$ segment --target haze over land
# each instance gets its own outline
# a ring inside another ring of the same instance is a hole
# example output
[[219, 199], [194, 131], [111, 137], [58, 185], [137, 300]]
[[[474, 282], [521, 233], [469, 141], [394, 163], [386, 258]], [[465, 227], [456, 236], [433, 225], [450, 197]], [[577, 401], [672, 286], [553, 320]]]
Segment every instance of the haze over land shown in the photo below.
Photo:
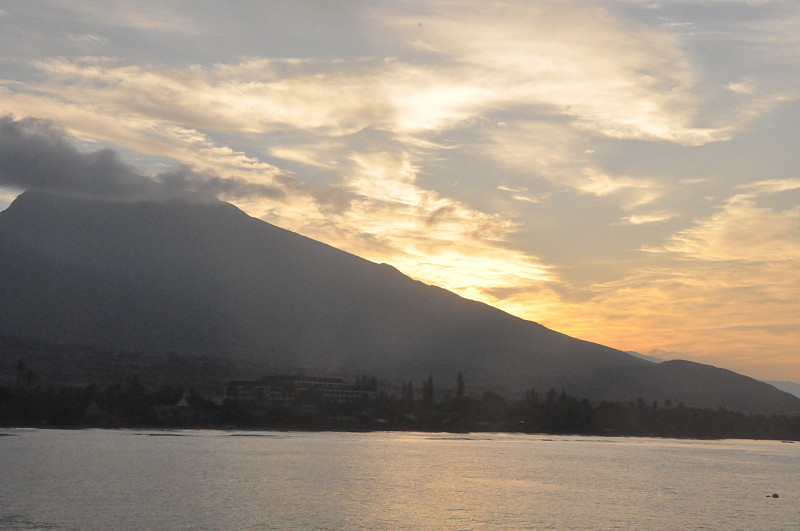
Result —
[[[496, 306], [559, 331], [624, 350], [714, 364], [763, 379], [800, 381], [800, 150], [796, 149], [800, 63], [800, 4], [793, 1], [680, 1], [599, 0], [590, 2], [422, 2], [272, 3], [232, 2], [220, 7], [193, 2], [19, 2], [0, 5], [0, 114], [14, 114], [3, 122], [1, 183], [4, 207], [25, 188], [123, 196], [215, 195], [260, 218], [379, 263], [387, 263], [414, 278]], [[41, 132], [38, 147], [13, 143], [34, 130]]]

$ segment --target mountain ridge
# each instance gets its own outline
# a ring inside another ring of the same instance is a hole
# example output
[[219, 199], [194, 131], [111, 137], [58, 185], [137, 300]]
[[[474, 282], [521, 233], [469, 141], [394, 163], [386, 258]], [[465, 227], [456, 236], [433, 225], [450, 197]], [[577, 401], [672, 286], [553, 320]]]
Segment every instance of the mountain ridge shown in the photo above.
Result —
[[[449, 381], [460, 370], [468, 381], [485, 388], [519, 392], [527, 388], [567, 387], [571, 393], [602, 401], [624, 390], [643, 390], [646, 398], [680, 400], [679, 396], [667, 397], [663, 382], [675, 380], [653, 371], [654, 364], [605, 346], [573, 338], [492, 307], [409, 278], [387, 264], [377, 264], [246, 215], [236, 207], [225, 202], [157, 201], [116, 201], [27, 191], [0, 214], [0, 295], [5, 302], [0, 308], [0, 333], [78, 344], [111, 346], [124, 349], [174, 351], [227, 358], [240, 356], [269, 361], [276, 367], [304, 365], [311, 370], [351, 374], [371, 373], [407, 381], [433, 375], [436, 381]], [[754, 392], [772, 397], [755, 401], [760, 409], [800, 410], [800, 406], [766, 384]], [[722, 391], [715, 396], [698, 398], [697, 405], [725, 405], [733, 400]], [[693, 396], [677, 382], [671, 385], [672, 394]], [[644, 378], [652, 384], [645, 388], [634, 383]], [[613, 390], [604, 381], [616, 382]]]

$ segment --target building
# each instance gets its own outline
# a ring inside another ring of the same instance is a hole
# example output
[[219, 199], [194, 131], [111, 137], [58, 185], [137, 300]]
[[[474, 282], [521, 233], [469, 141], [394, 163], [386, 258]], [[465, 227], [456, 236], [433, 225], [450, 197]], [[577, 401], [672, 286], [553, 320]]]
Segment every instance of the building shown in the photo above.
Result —
[[254, 405], [264, 403], [266, 398], [266, 387], [260, 384], [256, 381], [230, 381], [224, 386], [223, 403], [234, 403], [240, 405]]
[[338, 378], [292, 375], [270, 375], [254, 381], [230, 381], [224, 388], [223, 400], [225, 404], [234, 404], [247, 407], [271, 407], [275, 406], [298, 407], [306, 403], [350, 403], [375, 398], [376, 394], [375, 386], [367, 383], [349, 384]]

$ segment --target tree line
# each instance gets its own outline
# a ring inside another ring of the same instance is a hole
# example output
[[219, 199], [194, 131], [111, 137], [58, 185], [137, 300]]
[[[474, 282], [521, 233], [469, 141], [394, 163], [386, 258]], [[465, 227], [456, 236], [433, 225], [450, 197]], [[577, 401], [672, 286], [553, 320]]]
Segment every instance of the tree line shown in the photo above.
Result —
[[[456, 378], [455, 392], [436, 393], [432, 376], [423, 380], [417, 393], [412, 381], [402, 384], [399, 394], [379, 392], [373, 397], [350, 402], [326, 401], [322, 396], [311, 392], [298, 396], [293, 404], [260, 405], [256, 407], [239, 404], [219, 404], [200, 394], [170, 386], [150, 389], [134, 376], [128, 383], [103, 386], [93, 384], [82, 387], [46, 387], [37, 383], [20, 367], [20, 377], [14, 385], [0, 386], [0, 425], [11, 426], [206, 427], [236, 427], [258, 429], [408, 430], [465, 432], [470, 431], [492, 431], [564, 434], [646, 436], [692, 438], [756, 438], [800, 441], [800, 417], [740, 413], [723, 409], [701, 409], [668, 402], [647, 404], [641, 399], [630, 403], [592, 402], [569, 395], [565, 389], [551, 389], [542, 394], [532, 388], [521, 397], [510, 401], [498, 393], [488, 391], [475, 398], [468, 396], [461, 372]], [[362, 375], [357, 382], [375, 389], [376, 378]]]

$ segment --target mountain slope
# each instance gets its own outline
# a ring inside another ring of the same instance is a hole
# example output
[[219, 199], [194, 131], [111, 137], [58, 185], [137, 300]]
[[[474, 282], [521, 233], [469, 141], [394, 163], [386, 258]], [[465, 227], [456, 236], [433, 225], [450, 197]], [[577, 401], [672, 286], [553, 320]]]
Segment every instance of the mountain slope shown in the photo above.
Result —
[[604, 396], [611, 401], [628, 402], [644, 397], [662, 404], [668, 399], [674, 406], [683, 401], [686, 405], [716, 408], [723, 407], [732, 410], [750, 412], [800, 412], [797, 408], [796, 397], [752, 378], [724, 369], [685, 360], [672, 360], [644, 367], [619, 367], [612, 370], [605, 369], [595, 373], [592, 382], [587, 382], [586, 388], [589, 394]]
[[[460, 369], [471, 384], [512, 391], [565, 385], [572, 393], [601, 399], [614, 394], [598, 378], [646, 371], [653, 364], [607, 347], [575, 339], [443, 290], [412, 280], [391, 267], [373, 263], [248, 216], [228, 203], [158, 202], [122, 202], [26, 192], [0, 216], [0, 333], [45, 340], [128, 349], [268, 360], [276, 368], [301, 367], [314, 372], [352, 374], [367, 373], [415, 382], [431, 373], [437, 382], [449, 382]], [[629, 377], [615, 382], [613, 392], [635, 392], [641, 387]]]

